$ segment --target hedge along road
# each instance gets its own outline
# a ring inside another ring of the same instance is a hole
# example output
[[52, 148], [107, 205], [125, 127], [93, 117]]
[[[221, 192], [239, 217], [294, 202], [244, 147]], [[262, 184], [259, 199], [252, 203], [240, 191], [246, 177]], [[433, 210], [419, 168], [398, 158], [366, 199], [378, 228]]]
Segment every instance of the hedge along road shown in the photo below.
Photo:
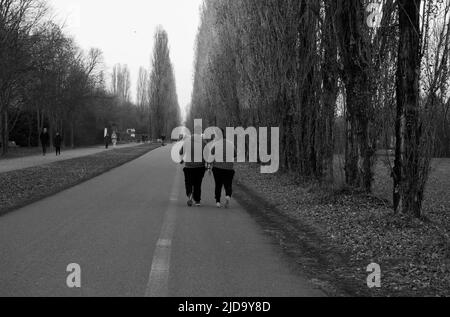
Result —
[[[203, 188], [203, 208], [187, 208], [184, 195], [182, 167], [172, 162], [170, 158], [170, 147], [164, 147], [153, 151], [138, 159], [82, 184], [4, 216], [0, 218], [0, 296], [183, 296], [187, 297], [206, 296], [323, 296], [322, 292], [313, 288], [303, 276], [283, 257], [282, 252], [243, 209], [234, 202], [230, 210], [218, 209], [214, 207], [212, 176], [206, 176]], [[79, 264], [81, 271], [81, 288], [68, 288], [66, 281], [69, 274], [66, 270], [71, 263]]]

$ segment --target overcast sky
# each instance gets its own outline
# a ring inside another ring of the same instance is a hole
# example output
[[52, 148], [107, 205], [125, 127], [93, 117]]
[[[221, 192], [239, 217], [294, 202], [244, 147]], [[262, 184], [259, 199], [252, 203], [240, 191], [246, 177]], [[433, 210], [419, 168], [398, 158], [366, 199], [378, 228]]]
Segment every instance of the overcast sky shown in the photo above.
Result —
[[153, 37], [156, 26], [161, 25], [168, 32], [171, 52], [171, 57], [175, 72], [179, 102], [182, 109], [189, 103], [192, 90], [193, 67], [195, 40], [200, 20], [200, 8], [202, 0], [48, 0], [59, 23], [65, 22], [66, 32], [73, 35], [80, 46], [84, 49], [95, 47], [103, 51], [108, 72], [115, 63], [127, 64], [130, 68], [132, 79], [132, 94], [134, 100], [136, 92], [136, 84], [139, 67], [143, 66], [149, 69], [153, 45]]

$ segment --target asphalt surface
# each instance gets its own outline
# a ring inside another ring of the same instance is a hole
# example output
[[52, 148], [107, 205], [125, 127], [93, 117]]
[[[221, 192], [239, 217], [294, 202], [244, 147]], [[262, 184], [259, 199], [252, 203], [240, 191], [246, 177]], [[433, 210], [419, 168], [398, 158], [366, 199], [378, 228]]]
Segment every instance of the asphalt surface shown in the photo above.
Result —
[[[4, 216], [0, 218], [0, 296], [180, 296], [184, 297], [211, 296], [235, 297], [240, 296], [323, 296], [322, 292], [313, 288], [301, 275], [254, 220], [234, 200], [230, 209], [217, 209], [214, 205], [212, 176], [206, 176], [203, 188], [203, 207], [187, 208], [184, 195], [182, 167], [173, 163], [170, 158], [169, 147], [156, 150], [136, 160], [80, 185]], [[65, 282], [69, 274], [66, 270], [71, 262], [81, 266], [81, 288], [69, 288]]]

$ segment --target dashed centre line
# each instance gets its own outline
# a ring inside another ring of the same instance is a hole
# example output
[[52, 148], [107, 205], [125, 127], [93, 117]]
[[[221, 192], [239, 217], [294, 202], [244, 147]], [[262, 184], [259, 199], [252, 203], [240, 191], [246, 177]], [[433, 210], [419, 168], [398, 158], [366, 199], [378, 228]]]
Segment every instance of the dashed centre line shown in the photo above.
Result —
[[147, 297], [168, 297], [168, 286], [170, 270], [170, 264], [172, 240], [176, 222], [176, 202], [178, 202], [180, 181], [180, 174], [178, 169], [174, 181], [171, 191], [169, 206], [166, 212], [159, 239], [157, 243], [151, 267], [151, 269], [145, 295]]

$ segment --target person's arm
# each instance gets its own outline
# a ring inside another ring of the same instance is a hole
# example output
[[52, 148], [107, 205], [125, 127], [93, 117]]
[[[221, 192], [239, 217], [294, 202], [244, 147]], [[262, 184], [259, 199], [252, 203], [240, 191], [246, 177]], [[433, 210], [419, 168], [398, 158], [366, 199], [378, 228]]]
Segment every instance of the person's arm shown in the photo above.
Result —
[[180, 151], [179, 153], [181, 158], [180, 164], [184, 164], [183, 155], [184, 157], [184, 146], [183, 146]]

